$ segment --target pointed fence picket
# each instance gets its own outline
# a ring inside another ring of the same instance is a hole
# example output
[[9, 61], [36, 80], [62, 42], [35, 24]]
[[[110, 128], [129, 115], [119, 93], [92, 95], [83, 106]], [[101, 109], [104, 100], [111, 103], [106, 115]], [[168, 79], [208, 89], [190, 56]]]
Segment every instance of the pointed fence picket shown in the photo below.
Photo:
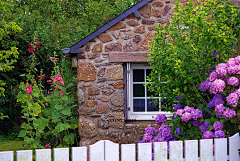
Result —
[[[215, 139], [203, 139], [199, 141], [197, 140], [185, 140], [183, 145], [183, 141], [169, 141], [169, 157], [168, 154], [168, 142], [155, 142], [152, 146], [152, 143], [138, 143], [136, 148], [136, 144], [121, 144], [121, 161], [152, 161], [153, 157], [154, 157], [154, 161], [220, 161], [240, 161], [238, 150], [240, 147], [240, 142], [239, 135], [238, 133], [229, 138]], [[89, 146], [89, 161], [119, 161], [119, 144], [112, 142], [108, 140], [100, 140], [94, 144]], [[72, 147], [71, 151], [72, 157], [72, 161], [88, 161], [88, 147]], [[53, 148], [54, 156], [53, 155], [54, 161], [70, 161], [69, 154], [69, 148]], [[51, 149], [35, 149], [35, 161], [51, 161]], [[33, 159], [32, 150], [18, 150], [16, 161], [32, 161]], [[0, 153], [0, 161], [14, 161], [14, 151], [4, 151]], [[229, 148], [229, 155], [227, 155], [227, 151]], [[154, 150], [154, 156], [151, 155]], [[214, 142], [214, 148], [213, 145], [213, 140]], [[200, 152], [200, 158], [199, 155], [199, 150]]]

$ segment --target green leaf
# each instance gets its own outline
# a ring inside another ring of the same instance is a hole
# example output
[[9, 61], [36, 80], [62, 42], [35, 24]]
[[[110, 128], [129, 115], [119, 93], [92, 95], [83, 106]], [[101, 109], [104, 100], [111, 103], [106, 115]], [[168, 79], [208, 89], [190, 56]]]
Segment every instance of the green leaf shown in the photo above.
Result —
[[33, 121], [33, 124], [35, 128], [42, 130], [44, 130], [44, 129], [47, 125], [49, 121], [48, 119], [44, 118], [40, 118], [38, 119]]
[[26, 135], [26, 131], [24, 129], [20, 131], [18, 137], [24, 137]]
[[35, 116], [39, 116], [38, 115], [41, 111], [41, 106], [37, 103], [35, 103], [34, 106], [31, 107], [32, 111], [33, 111], [33, 115]]
[[57, 104], [53, 107], [58, 110], [62, 109], [62, 106]]
[[64, 115], [69, 116], [71, 115], [71, 109], [70, 108], [66, 108], [65, 106], [65, 108], [62, 112]]

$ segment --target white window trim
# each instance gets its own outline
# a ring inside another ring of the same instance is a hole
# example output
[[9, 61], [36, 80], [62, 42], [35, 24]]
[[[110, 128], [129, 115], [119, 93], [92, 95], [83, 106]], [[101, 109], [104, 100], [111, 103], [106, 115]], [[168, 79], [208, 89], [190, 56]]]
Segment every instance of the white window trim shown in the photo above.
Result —
[[[170, 112], [161, 112], [159, 109], [159, 112], [133, 112], [133, 69], [152, 69], [150, 68], [152, 67], [147, 64], [137, 64], [127, 63], [127, 118], [125, 119], [130, 120], [155, 120], [155, 119], [158, 114], [166, 114], [167, 117], [172, 116], [172, 113]], [[161, 102], [161, 97], [160, 99], [160, 104]]]

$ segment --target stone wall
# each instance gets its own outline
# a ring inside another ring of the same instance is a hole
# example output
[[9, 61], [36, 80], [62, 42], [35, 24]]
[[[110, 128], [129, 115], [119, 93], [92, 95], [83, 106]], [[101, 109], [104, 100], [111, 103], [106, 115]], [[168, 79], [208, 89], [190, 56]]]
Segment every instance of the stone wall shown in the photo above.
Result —
[[[135, 143], [142, 139], [145, 127], [150, 126], [156, 126], [153, 121], [144, 121], [128, 122], [124, 121], [124, 84], [123, 63], [111, 63], [109, 60], [109, 53], [116, 53], [135, 52], [139, 53], [144, 52], [146, 53], [149, 49], [148, 44], [154, 35], [154, 29], [158, 23], [164, 24], [169, 22], [173, 15], [173, 10], [176, 0], [154, 0], [138, 10], [141, 18], [137, 18], [133, 13], [126, 18], [116, 24], [103, 33], [86, 44], [81, 48], [84, 52], [78, 55], [78, 65], [77, 69], [78, 75], [77, 77], [79, 82], [77, 86], [78, 90], [79, 118], [79, 134], [81, 138], [80, 146], [84, 146], [92, 144], [101, 139], [108, 139], [120, 143]], [[189, 0], [179, 0], [184, 3]], [[238, 0], [233, 2], [238, 5]]]

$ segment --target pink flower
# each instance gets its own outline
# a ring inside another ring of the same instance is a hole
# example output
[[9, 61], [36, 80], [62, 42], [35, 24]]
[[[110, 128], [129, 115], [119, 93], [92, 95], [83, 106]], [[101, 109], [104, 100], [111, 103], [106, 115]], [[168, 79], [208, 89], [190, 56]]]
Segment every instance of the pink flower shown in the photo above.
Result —
[[44, 146], [48, 149], [50, 149], [49, 144], [47, 144]]
[[31, 95], [30, 93], [32, 92], [32, 88], [30, 84], [29, 86], [25, 87], [26, 92], [27, 92]]
[[28, 51], [30, 52], [34, 52], [34, 48], [29, 41], [29, 46]]
[[62, 76], [60, 75], [58, 75], [57, 78], [58, 80], [62, 80]]
[[48, 85], [51, 81], [52, 80], [47, 80]]
[[39, 79], [39, 76], [37, 74], [37, 79]]
[[61, 92], [64, 92], [64, 90], [61, 90]]
[[48, 104], [49, 103], [45, 103], [46, 107]]
[[56, 89], [55, 89], [56, 91], [59, 87], [60, 86], [56, 84]]
[[45, 74], [43, 74], [42, 79], [43, 81], [45, 78]]
[[37, 46], [39, 45], [39, 41], [37, 41], [35, 45], [35, 50], [37, 50]]
[[61, 95], [64, 96], [64, 94]]
[[[50, 57], [50, 59], [53, 63], [54, 61], [54, 57]], [[60, 60], [58, 59], [60, 58], [55, 58], [56, 61]]]
[[54, 58], [52, 57], [50, 57], [50, 59], [53, 63], [54, 62]]
[[58, 79], [57, 77], [53, 79], [53, 82], [56, 83]]
[[60, 82], [63, 86], [64, 85], [64, 81], [62, 80], [60, 80]]

